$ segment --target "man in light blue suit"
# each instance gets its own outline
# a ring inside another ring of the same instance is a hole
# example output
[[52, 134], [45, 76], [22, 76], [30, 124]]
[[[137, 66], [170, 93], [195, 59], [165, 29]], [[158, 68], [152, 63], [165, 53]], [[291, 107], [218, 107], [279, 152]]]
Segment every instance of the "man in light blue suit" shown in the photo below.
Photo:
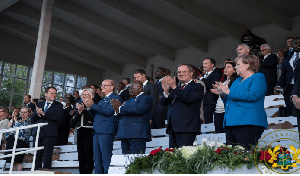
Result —
[[114, 93], [115, 87], [115, 82], [112, 80], [104, 80], [101, 85], [102, 91], [106, 96], [97, 104], [94, 103], [92, 99], [88, 100], [84, 102], [89, 109], [89, 113], [94, 117], [93, 132], [94, 130], [93, 141], [94, 156], [95, 166], [95, 174], [108, 174], [108, 171], [111, 160], [113, 147], [113, 143], [117, 129], [117, 120], [114, 114], [115, 112], [110, 102], [114, 99], [115, 100], [122, 101], [120, 97]]
[[143, 83], [139, 81], [134, 81], [129, 88], [129, 92], [131, 96], [131, 99], [127, 100], [121, 107], [121, 103], [117, 102], [118, 101], [113, 101], [112, 105], [117, 113], [119, 118], [118, 129], [116, 137], [117, 139], [121, 139], [122, 153], [125, 154], [134, 154], [145, 153], [146, 146], [146, 142], [151, 140], [150, 120], [153, 104], [151, 95], [145, 95], [143, 91]]

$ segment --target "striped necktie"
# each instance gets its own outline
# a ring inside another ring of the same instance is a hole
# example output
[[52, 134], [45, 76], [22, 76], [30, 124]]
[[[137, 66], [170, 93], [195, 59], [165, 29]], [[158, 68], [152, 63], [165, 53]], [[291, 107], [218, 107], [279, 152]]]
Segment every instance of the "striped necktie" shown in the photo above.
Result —
[[297, 61], [299, 60], [299, 53], [296, 53], [296, 57], [293, 63], [294, 68], [296, 68]]

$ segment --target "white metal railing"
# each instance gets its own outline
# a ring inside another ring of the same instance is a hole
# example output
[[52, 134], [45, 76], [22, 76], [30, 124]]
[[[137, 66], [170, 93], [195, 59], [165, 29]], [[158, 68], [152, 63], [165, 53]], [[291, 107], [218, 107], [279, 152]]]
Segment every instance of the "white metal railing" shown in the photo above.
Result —
[[[34, 151], [33, 160], [31, 171], [34, 171], [35, 165], [36, 156], [37, 150], [41, 150], [45, 148], [43, 147], [38, 147], [38, 141], [39, 137], [40, 129], [42, 126], [48, 125], [48, 123], [39, 123], [37, 124], [30, 125], [17, 127], [6, 129], [4, 129], [0, 130], [0, 142], [2, 139], [2, 134], [5, 133], [14, 132], [16, 131], [15, 135], [15, 139], [13, 149], [5, 150], [1, 150], [1, 152], [7, 152], [12, 151], [12, 154], [8, 154], [6, 155], [0, 156], [0, 159], [10, 157], [12, 157], [11, 162], [9, 173], [10, 175], [12, 172], [15, 156], [16, 155], [27, 153], [33, 151]], [[36, 128], [34, 127], [38, 127], [36, 137], [35, 144], [33, 148], [22, 148], [16, 149], [19, 133], [20, 130], [25, 129]]]

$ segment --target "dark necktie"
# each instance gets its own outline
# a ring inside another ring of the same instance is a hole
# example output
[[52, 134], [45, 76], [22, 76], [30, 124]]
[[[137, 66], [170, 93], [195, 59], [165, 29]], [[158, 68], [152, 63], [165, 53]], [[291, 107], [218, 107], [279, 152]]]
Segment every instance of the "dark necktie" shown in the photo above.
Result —
[[46, 112], [48, 110], [50, 103], [47, 103], [46, 108], [45, 106], [44, 112]]
[[287, 55], [290, 55], [292, 51], [292, 49], [289, 49], [289, 54]]
[[296, 53], [296, 57], [293, 63], [294, 67], [295, 69], [296, 67], [297, 62], [299, 59], [299, 55], [300, 54]]

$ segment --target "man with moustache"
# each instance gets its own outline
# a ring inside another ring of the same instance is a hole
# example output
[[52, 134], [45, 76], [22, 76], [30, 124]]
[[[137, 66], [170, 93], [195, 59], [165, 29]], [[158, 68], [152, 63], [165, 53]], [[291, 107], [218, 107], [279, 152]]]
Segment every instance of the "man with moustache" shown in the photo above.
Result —
[[213, 123], [213, 116], [216, 106], [218, 97], [219, 96], [211, 92], [211, 89], [213, 89], [213, 84], [220, 81], [222, 76], [220, 72], [216, 69], [215, 64], [216, 63], [214, 59], [212, 58], [205, 58], [203, 62], [203, 68], [206, 73], [205, 74], [200, 80], [203, 81], [206, 87], [206, 91], [205, 93], [203, 102], [204, 104], [203, 106], [205, 123]]
[[168, 129], [170, 130], [169, 145], [170, 148], [179, 148], [183, 146], [192, 146], [195, 139], [196, 135], [200, 133], [200, 127], [201, 123], [200, 116], [200, 112], [201, 102], [204, 96], [204, 88], [201, 84], [195, 83], [192, 77], [193, 75], [193, 68], [189, 65], [179, 65], [177, 71], [178, 79], [181, 85], [177, 87], [175, 78], [168, 76], [164, 77], [162, 81], [162, 87], [164, 91], [161, 100], [163, 104], [169, 105], [168, 116]]
[[98, 104], [94, 103], [93, 99], [87, 99], [84, 103], [89, 109], [91, 115], [94, 116], [94, 121], [93, 128], [94, 132], [93, 139], [94, 158], [95, 166], [95, 174], [108, 174], [108, 171], [111, 160], [113, 147], [113, 143], [117, 129], [117, 119], [114, 115], [115, 111], [111, 104], [112, 99], [122, 102], [121, 97], [114, 93], [115, 89], [115, 81], [107, 79], [103, 81], [101, 87], [103, 92], [106, 96], [101, 100], [100, 100]]

